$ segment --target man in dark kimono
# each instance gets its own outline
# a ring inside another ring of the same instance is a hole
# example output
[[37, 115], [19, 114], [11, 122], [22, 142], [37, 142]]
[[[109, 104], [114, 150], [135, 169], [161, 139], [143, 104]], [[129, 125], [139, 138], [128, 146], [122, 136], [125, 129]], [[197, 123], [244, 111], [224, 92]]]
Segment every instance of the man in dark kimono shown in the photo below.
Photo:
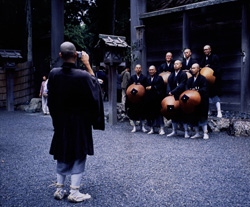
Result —
[[[182, 64], [180, 60], [176, 60], [174, 64], [174, 67], [175, 71], [171, 73], [171, 74], [168, 79], [167, 88], [167, 96], [174, 96], [175, 100], [179, 100], [179, 96], [185, 91], [185, 87], [187, 79], [187, 76], [185, 72], [181, 70], [182, 66]], [[182, 112], [180, 112], [178, 116], [172, 119], [172, 132], [166, 136], [169, 137], [174, 136], [178, 133], [176, 131], [177, 129], [177, 124], [182, 122]], [[185, 133], [184, 137], [187, 138], [189, 137], [187, 130], [188, 130], [188, 127], [186, 123], [183, 124], [185, 132]]]
[[122, 83], [121, 81], [122, 95], [122, 108], [124, 112], [125, 110], [126, 96], [126, 92], [127, 86], [131, 76], [130, 73], [130, 68], [126, 68], [125, 70], [121, 72], [121, 77]]
[[158, 69], [158, 73], [165, 72], [174, 72], [174, 65], [173, 56], [171, 52], [167, 52], [165, 57], [166, 61], [165, 63], [161, 64], [159, 68]]
[[86, 66], [86, 70], [77, 69], [75, 63], [77, 59], [77, 54], [75, 46], [70, 42], [63, 42], [60, 47], [61, 51], [59, 55], [63, 60], [63, 67], [53, 68], [49, 74], [48, 89], [48, 104], [54, 127], [54, 133], [51, 145], [50, 152], [57, 161], [57, 189], [54, 195], [55, 198], [60, 200], [64, 198], [67, 192], [63, 189], [66, 175], [71, 175], [70, 195], [68, 196], [68, 200], [72, 202], [79, 202], [92, 197], [88, 194], [83, 194], [79, 192], [80, 184], [84, 169], [87, 155], [93, 155], [94, 153], [93, 149], [92, 128], [104, 130], [104, 116], [102, 99], [101, 94], [101, 89], [97, 79], [94, 74], [89, 63], [89, 57], [87, 53], [82, 51], [81, 58], [82, 62]]
[[164, 130], [164, 126], [163, 117], [161, 114], [161, 102], [163, 98], [163, 94], [164, 84], [163, 78], [160, 76], [158, 76], [157, 71], [154, 65], [149, 66], [149, 73], [150, 77], [147, 80], [146, 92], [145, 97], [145, 112], [147, 121], [150, 128], [150, 130], [147, 134], [153, 134], [154, 132], [154, 127], [160, 127], [159, 133], [160, 135], [164, 135], [165, 134]]
[[203, 49], [204, 49], [204, 55], [206, 55], [202, 58], [200, 66], [203, 68], [203, 67], [207, 67], [211, 68], [214, 72], [214, 76], [216, 77], [215, 83], [211, 86], [209, 86], [209, 102], [211, 103], [215, 103], [217, 111], [217, 117], [220, 118], [222, 117], [220, 100], [219, 96], [220, 94], [220, 88], [221, 76], [219, 63], [219, 59], [217, 55], [212, 53], [210, 45], [206, 45]]
[[[144, 109], [144, 99], [137, 103], [132, 103], [127, 99], [126, 98], [126, 103], [127, 113], [129, 117], [133, 122], [133, 128], [131, 132], [133, 133], [136, 132], [136, 120], [139, 120], [140, 122], [140, 127], [143, 132], [147, 132], [145, 125], [144, 118], [145, 120]], [[132, 84], [139, 84], [143, 86], [145, 89], [147, 82], [147, 78], [142, 73], [142, 68], [140, 64], [138, 64], [135, 66], [135, 70], [136, 74], [131, 76], [127, 86], [128, 87]]]
[[190, 49], [188, 47], [186, 50], [185, 48], [183, 55], [184, 53], [184, 58], [182, 62], [182, 70], [186, 72], [190, 72], [188, 71], [190, 70], [193, 63], [194, 63], [192, 58], [191, 56], [192, 54]]
[[192, 77], [187, 80], [186, 89], [187, 90], [194, 90], [198, 91], [201, 97], [201, 103], [197, 106], [196, 107], [194, 113], [188, 115], [189, 121], [189, 122], [195, 129], [196, 134], [190, 138], [196, 138], [200, 137], [199, 130], [199, 126], [201, 126], [203, 130], [203, 139], [209, 139], [208, 131], [207, 127], [208, 109], [209, 105], [208, 90], [208, 84], [206, 78], [199, 73], [200, 69], [199, 64], [196, 63], [192, 65], [191, 71], [193, 75]]

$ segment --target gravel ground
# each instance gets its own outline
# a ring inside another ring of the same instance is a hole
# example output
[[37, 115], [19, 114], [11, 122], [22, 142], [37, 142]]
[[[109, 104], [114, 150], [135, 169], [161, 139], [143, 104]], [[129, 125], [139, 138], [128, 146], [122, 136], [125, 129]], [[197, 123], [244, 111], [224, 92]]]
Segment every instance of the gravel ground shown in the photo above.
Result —
[[[55, 169], [56, 163], [48, 153], [53, 132], [50, 116], [45, 116], [40, 113], [32, 114], [18, 111], [10, 112], [0, 110], [0, 206], [6, 207], [19, 206], [23, 207], [30, 206], [54, 207], [58, 206], [113, 207], [136, 207], [185, 206], [189, 207], [214, 206], [223, 207], [250, 206], [250, 138], [229, 136], [225, 133], [210, 133], [210, 140], [196, 139], [184, 139], [182, 131], [178, 137], [169, 138], [157, 134], [149, 135], [140, 132], [130, 133], [131, 127], [128, 122], [119, 123], [113, 127], [107, 124], [105, 131], [93, 131], [95, 148], [95, 156], [89, 156], [86, 165], [86, 171], [82, 180], [81, 191], [92, 195], [92, 199], [76, 204], [70, 203], [65, 199], [59, 202], [52, 197], [56, 187], [50, 186], [56, 179]], [[70, 181], [67, 177], [66, 184], [67, 190], [69, 189]], [[170, 128], [164, 130], [170, 133]]]

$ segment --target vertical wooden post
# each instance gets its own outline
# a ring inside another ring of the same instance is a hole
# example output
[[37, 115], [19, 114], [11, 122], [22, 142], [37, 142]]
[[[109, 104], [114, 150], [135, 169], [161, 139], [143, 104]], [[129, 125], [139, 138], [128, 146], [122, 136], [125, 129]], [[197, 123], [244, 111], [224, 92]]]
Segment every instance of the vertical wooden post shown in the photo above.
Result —
[[113, 0], [113, 5], [112, 20], [112, 30], [111, 34], [114, 35], [115, 33], [115, 28], [116, 14], [116, 0]]
[[136, 31], [137, 42], [136, 43], [136, 50], [139, 52], [138, 61], [136, 61], [136, 63], [141, 65], [142, 67], [142, 73], [147, 76], [147, 61], [146, 50], [145, 33], [145, 25], [142, 25], [135, 27]]
[[250, 44], [250, 19], [249, 21], [250, 16], [249, 11], [250, 13], [250, 5], [248, 1], [244, 1], [242, 5], [242, 40], [241, 44], [242, 50], [241, 72], [241, 112], [247, 112], [248, 110], [249, 97], [250, 85], [250, 56], [250, 48], [249, 50]]
[[[137, 27], [143, 24], [143, 23], [139, 18], [139, 14], [146, 12], [147, 0], [130, 0], [130, 4], [131, 24], [131, 43], [132, 49], [137, 45], [136, 27]], [[131, 62], [131, 68], [135, 68], [136, 63], [137, 64], [141, 64], [142, 65], [143, 73], [145, 74], [147, 73], [147, 69], [146, 67], [147, 63], [146, 56], [146, 50], [144, 46], [144, 49], [140, 50], [139, 51], [137, 47], [134, 51], [132, 51], [132, 55], [134, 55], [136, 59], [136, 60]], [[131, 70], [132, 75], [133, 74], [135, 73], [134, 70]]]
[[33, 60], [32, 49], [32, 19], [31, 4], [31, 0], [27, 0], [26, 2], [27, 12], [26, 17], [27, 31], [28, 35], [27, 33], [27, 51], [28, 49], [27, 57], [27, 61], [32, 63], [31, 65], [33, 65]]
[[112, 64], [110, 64], [109, 73], [108, 85], [109, 89], [109, 94], [108, 92], [109, 98], [109, 123], [112, 125], [117, 124], [117, 80], [116, 67]]
[[51, 0], [51, 54], [52, 62], [53, 66], [61, 66], [62, 62], [59, 57], [60, 47], [64, 40], [64, 0]]
[[183, 29], [182, 34], [182, 47], [183, 49], [188, 48], [190, 48], [190, 44], [189, 35], [190, 31], [189, 26], [189, 17], [186, 11], [184, 11], [183, 16], [183, 26], [182, 31]]
[[6, 97], [7, 111], [11, 112], [14, 111], [14, 73], [15, 69], [13, 68], [7, 68], [5, 69], [6, 73]]

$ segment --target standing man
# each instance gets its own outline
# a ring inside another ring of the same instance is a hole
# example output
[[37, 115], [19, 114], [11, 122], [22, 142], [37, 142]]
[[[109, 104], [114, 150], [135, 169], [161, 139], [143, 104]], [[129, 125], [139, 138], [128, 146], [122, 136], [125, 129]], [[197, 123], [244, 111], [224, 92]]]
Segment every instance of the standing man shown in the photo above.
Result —
[[[147, 132], [147, 131], [145, 127], [145, 123], [144, 121], [145, 117], [144, 104], [144, 100], [142, 100], [138, 103], [131, 103], [127, 98], [126, 103], [128, 110], [128, 114], [129, 118], [133, 121], [133, 128], [131, 132], [133, 133], [136, 132], [136, 120], [139, 120], [140, 122], [140, 127], [143, 132]], [[132, 76], [131, 77], [129, 81], [128, 86], [129, 86], [132, 84], [139, 84], [143, 86], [145, 88], [147, 84], [147, 78], [142, 73], [142, 68], [140, 64], [138, 64], [135, 66], [135, 70], [136, 74]]]
[[184, 53], [184, 58], [182, 64], [182, 70], [186, 72], [188, 72], [190, 70], [193, 63], [193, 60], [191, 56], [192, 54], [190, 49], [188, 47], [186, 50], [185, 48], [183, 55]]
[[123, 111], [125, 111], [126, 94], [126, 92], [127, 86], [131, 76], [130, 75], [130, 68], [127, 68], [123, 71], [122, 72], [120, 76], [122, 81], [121, 80], [122, 96], [122, 103]]
[[[175, 100], [179, 100], [179, 96], [185, 91], [186, 82], [187, 80], [187, 76], [185, 72], [181, 70], [182, 66], [182, 64], [180, 60], [176, 60], [174, 64], [174, 67], [175, 71], [171, 73], [171, 74], [168, 79], [167, 88], [167, 96], [174, 96]], [[172, 119], [172, 132], [166, 136], [169, 137], [174, 136], [178, 133], [176, 131], [177, 129], [177, 124], [181, 122], [182, 120], [182, 113], [180, 113], [180, 115]], [[186, 123], [182, 124], [184, 125], [185, 134], [184, 136], [185, 138], [189, 138], [188, 131], [188, 127]]]
[[187, 80], [186, 90], [193, 90], [198, 91], [201, 97], [201, 102], [195, 109], [194, 113], [188, 115], [188, 118], [191, 125], [194, 126], [195, 131], [195, 135], [190, 138], [196, 138], [200, 137], [199, 130], [199, 126], [201, 126], [203, 131], [203, 139], [209, 139], [208, 131], [207, 126], [208, 106], [209, 106], [208, 93], [208, 86], [207, 79], [203, 76], [200, 73], [200, 68], [199, 64], [196, 63], [192, 65], [191, 72], [193, 76]]
[[87, 53], [82, 51], [81, 59], [86, 68], [86, 70], [77, 69], [75, 63], [77, 59], [77, 54], [75, 46], [70, 42], [63, 42], [60, 47], [61, 52], [59, 54], [63, 61], [62, 67], [52, 69], [49, 75], [48, 88], [48, 100], [50, 112], [53, 121], [54, 129], [54, 133], [49, 154], [53, 155], [55, 160], [57, 160], [57, 183], [56, 185], [57, 189], [54, 195], [55, 199], [61, 200], [65, 197], [66, 193], [64, 186], [66, 175], [71, 175], [71, 180], [70, 193], [67, 199], [71, 202], [80, 202], [92, 197], [88, 194], [83, 194], [79, 192], [80, 185], [85, 166], [87, 155], [93, 155], [94, 153], [93, 149], [92, 128], [104, 130], [104, 116], [100, 85], [95, 77], [89, 62], [89, 57]]
[[150, 77], [147, 80], [146, 92], [145, 97], [145, 106], [146, 104], [145, 110], [147, 121], [150, 128], [150, 130], [147, 134], [153, 134], [154, 132], [154, 127], [160, 127], [159, 133], [160, 135], [164, 135], [165, 134], [164, 130], [164, 126], [163, 117], [161, 114], [161, 102], [163, 98], [163, 94], [164, 84], [163, 78], [157, 74], [157, 71], [154, 65], [149, 66], [149, 73]]
[[166, 61], [165, 63], [161, 64], [161, 65], [158, 70], [158, 73], [170, 71], [168, 72], [174, 72], [174, 65], [173, 56], [171, 52], [167, 52], [165, 57]]
[[203, 49], [204, 49], [204, 55], [205, 55], [202, 59], [200, 66], [203, 68], [203, 67], [207, 67], [211, 68], [214, 72], [214, 76], [216, 77], [215, 83], [211, 86], [209, 86], [209, 102], [211, 103], [215, 103], [217, 111], [217, 117], [220, 118], [222, 117], [220, 99], [219, 97], [220, 89], [221, 76], [220, 72], [219, 59], [217, 55], [216, 54], [212, 54], [210, 45], [205, 45]]

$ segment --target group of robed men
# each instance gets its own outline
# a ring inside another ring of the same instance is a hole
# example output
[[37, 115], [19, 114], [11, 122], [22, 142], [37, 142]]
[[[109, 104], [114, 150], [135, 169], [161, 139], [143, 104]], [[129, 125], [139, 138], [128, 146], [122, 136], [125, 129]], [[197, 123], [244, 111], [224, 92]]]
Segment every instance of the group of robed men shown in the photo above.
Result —
[[[177, 134], [177, 128], [178, 124], [183, 124], [184, 130], [184, 137], [189, 138], [190, 136], [188, 132], [188, 125], [192, 126], [195, 130], [195, 134], [190, 138], [197, 138], [201, 136], [199, 133], [199, 127], [202, 127], [203, 133], [203, 139], [207, 139], [209, 138], [207, 126], [207, 120], [209, 112], [209, 102], [216, 104], [217, 112], [217, 117], [222, 117], [220, 106], [219, 91], [220, 74], [219, 69], [219, 60], [217, 55], [211, 53], [211, 47], [207, 45], [203, 47], [205, 55], [200, 64], [197, 63], [192, 60], [190, 49], [185, 49], [184, 54], [185, 60], [183, 61], [178, 60], [174, 61], [173, 60], [171, 51], [166, 53], [166, 62], [159, 67], [158, 72], [154, 65], [151, 65], [148, 70], [149, 76], [148, 78], [142, 74], [142, 68], [139, 64], [135, 66], [135, 73], [137, 74], [131, 76], [128, 86], [132, 84], [138, 84], [143, 85], [146, 91], [142, 101], [138, 103], [132, 103], [127, 99], [126, 105], [127, 107], [127, 113], [130, 119], [133, 120], [133, 128], [131, 132], [136, 132], [136, 120], [140, 120], [140, 127], [143, 132], [148, 132], [148, 134], [154, 133], [154, 127], [160, 127], [159, 134], [164, 136], [164, 121], [161, 112], [161, 101], [167, 96], [172, 96], [178, 101], [180, 96], [185, 90], [197, 90], [201, 97], [201, 103], [197, 106], [192, 114], [187, 114], [182, 110], [178, 116], [172, 118], [172, 132], [166, 136], [170, 137]], [[200, 74], [200, 68], [207, 66], [214, 70], [214, 75], [216, 78], [214, 85], [209, 85], [206, 78]], [[167, 86], [164, 85], [164, 80], [159, 74], [166, 71], [171, 72], [167, 81]], [[150, 129], [149, 133], [145, 127], [146, 119]], [[189, 79], [186, 72], [190, 72], [192, 75]]]

